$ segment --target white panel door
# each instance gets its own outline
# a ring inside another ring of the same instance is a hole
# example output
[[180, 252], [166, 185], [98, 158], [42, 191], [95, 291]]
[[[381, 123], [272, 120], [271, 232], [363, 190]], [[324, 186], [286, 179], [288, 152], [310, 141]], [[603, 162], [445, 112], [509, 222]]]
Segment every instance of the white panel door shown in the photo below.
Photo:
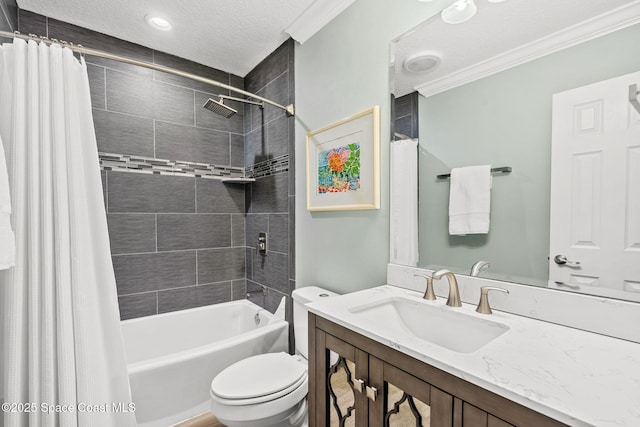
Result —
[[633, 84], [640, 86], [640, 71], [623, 76], [557, 94], [553, 98], [552, 152], [551, 173], [550, 270], [550, 285], [586, 290], [590, 287], [640, 293], [640, 115], [629, 101], [629, 86]]

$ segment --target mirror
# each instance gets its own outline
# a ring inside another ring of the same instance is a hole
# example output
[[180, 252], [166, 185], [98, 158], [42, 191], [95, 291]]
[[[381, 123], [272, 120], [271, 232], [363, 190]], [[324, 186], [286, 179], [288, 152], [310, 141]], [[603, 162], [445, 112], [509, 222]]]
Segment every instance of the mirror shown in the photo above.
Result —
[[[630, 125], [638, 127], [632, 137], [635, 141], [627, 149], [627, 178], [631, 183], [627, 190], [604, 185], [602, 197], [617, 191], [627, 194], [622, 221], [593, 218], [589, 221], [575, 220], [588, 217], [587, 202], [570, 204], [578, 213], [573, 222], [559, 227], [570, 229], [598, 222], [603, 235], [616, 223], [625, 223], [626, 240], [622, 249], [632, 265], [624, 267], [631, 271], [619, 286], [610, 286], [583, 272], [587, 267], [550, 263], [549, 256], [565, 254], [553, 251], [550, 230], [551, 189], [563, 178], [557, 172], [552, 185], [552, 122], [554, 94], [640, 71], [640, 22], [637, 2], [618, 0], [590, 2], [579, 0], [543, 0], [532, 2], [513, 0], [498, 3], [476, 0], [477, 12], [468, 22], [455, 25], [444, 24], [438, 15], [392, 42], [392, 93], [396, 100], [393, 120], [397, 138], [419, 135], [419, 267], [432, 269], [447, 268], [457, 273], [470, 275], [472, 265], [478, 261], [489, 261], [490, 267], [479, 272], [482, 277], [630, 300], [640, 302], [640, 185], [632, 182], [640, 180], [640, 159], [640, 114], [624, 99]], [[453, 236], [448, 233], [449, 180], [436, 178], [456, 167], [484, 164], [513, 168], [509, 174], [492, 174], [490, 233]], [[617, 265], [618, 259], [592, 256], [591, 263]], [[597, 121], [597, 114], [587, 108], [581, 114]], [[567, 279], [556, 279], [554, 269], [569, 273]], [[414, 68], [435, 64], [435, 68], [425, 72], [416, 72]], [[565, 174], [568, 181], [576, 177]]]

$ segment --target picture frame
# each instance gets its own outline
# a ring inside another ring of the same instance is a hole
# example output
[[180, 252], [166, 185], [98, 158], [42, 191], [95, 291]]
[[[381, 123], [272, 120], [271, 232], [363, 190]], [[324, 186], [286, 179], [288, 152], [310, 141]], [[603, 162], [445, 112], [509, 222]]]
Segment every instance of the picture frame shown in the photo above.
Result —
[[380, 178], [379, 174], [380, 138], [380, 113], [379, 106], [374, 106], [337, 122], [307, 133], [306, 143], [307, 155], [307, 210], [314, 211], [366, 210], [380, 209]]

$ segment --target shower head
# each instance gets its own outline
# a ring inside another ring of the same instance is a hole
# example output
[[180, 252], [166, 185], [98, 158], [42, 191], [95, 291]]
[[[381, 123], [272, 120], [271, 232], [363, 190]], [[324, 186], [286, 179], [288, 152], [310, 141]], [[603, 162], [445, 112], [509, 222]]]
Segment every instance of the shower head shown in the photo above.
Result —
[[221, 97], [219, 101], [209, 98], [202, 107], [207, 109], [224, 117], [225, 118], [229, 118], [238, 112], [237, 110], [231, 107], [224, 104]]

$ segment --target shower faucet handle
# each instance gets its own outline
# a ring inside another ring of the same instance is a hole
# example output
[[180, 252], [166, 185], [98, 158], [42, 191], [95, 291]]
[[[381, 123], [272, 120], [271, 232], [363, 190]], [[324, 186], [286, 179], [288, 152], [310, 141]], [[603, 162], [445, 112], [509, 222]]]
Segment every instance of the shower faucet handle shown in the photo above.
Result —
[[267, 253], [267, 233], [263, 232], [259, 232], [258, 242], [258, 246], [257, 248], [260, 255], [266, 255]]

